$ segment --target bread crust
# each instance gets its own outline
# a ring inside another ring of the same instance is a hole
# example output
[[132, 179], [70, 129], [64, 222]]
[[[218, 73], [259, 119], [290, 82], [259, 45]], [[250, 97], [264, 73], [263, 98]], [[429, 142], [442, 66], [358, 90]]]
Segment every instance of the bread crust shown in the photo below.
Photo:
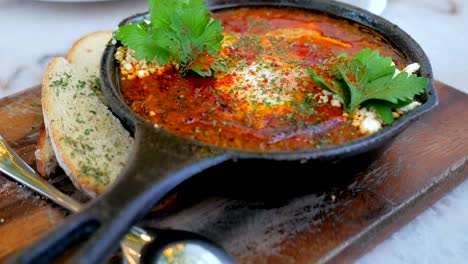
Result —
[[43, 178], [48, 179], [50, 175], [54, 173], [58, 164], [57, 163], [56, 157], [51, 144], [49, 137], [47, 136], [46, 129], [43, 122], [40, 127], [37, 142], [35, 153], [37, 171]]

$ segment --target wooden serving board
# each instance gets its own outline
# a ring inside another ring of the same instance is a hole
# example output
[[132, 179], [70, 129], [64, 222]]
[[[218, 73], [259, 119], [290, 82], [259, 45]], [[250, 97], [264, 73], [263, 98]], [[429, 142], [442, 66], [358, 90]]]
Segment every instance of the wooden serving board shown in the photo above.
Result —
[[[242, 263], [336, 263], [350, 262], [369, 250], [400, 228], [468, 177], [466, 169], [468, 157], [468, 96], [441, 83], [437, 83], [440, 104], [436, 109], [413, 124], [383, 150], [372, 158], [372, 162], [355, 171], [350, 170], [328, 175], [326, 170], [302, 171], [299, 179], [293, 172], [277, 175], [268, 168], [257, 168], [252, 170], [257, 175], [230, 175], [221, 169], [210, 174], [196, 176], [178, 188], [171, 197], [169, 206], [148, 215], [142, 223], [147, 225], [175, 228], [194, 231], [207, 236], [221, 244]], [[66, 211], [0, 175], [0, 260], [32, 243], [63, 220]], [[0, 133], [28, 163], [34, 165], [34, 148], [39, 126], [42, 120], [39, 88], [34, 88], [22, 93], [0, 100]], [[82, 200], [82, 194], [76, 191], [66, 177], [60, 174], [52, 180], [63, 190]]]

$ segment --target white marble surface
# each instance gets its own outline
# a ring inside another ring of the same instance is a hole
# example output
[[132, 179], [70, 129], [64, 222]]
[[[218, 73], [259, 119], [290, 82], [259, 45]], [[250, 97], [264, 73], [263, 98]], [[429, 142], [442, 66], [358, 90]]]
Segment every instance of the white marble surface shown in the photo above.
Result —
[[[146, 1], [140, 0], [130, 1], [114, 1], [95, 3], [58, 3], [36, 2], [28, 0], [0, 0], [0, 34], [1, 38], [0, 51], [0, 98], [40, 83], [44, 67], [50, 56], [64, 54], [78, 37], [93, 31], [114, 29], [121, 18], [146, 9]], [[362, 258], [356, 262], [361, 264], [374, 263], [468, 263], [468, 182], [465, 182], [448, 195]], [[466, 28], [468, 24], [468, 16], [465, 12], [455, 17], [448, 13], [448, 1], [436, 0], [389, 0], [389, 6], [382, 15], [398, 25], [412, 35], [425, 49], [433, 64], [436, 78], [468, 93], [468, 65], [466, 61], [468, 50]]]

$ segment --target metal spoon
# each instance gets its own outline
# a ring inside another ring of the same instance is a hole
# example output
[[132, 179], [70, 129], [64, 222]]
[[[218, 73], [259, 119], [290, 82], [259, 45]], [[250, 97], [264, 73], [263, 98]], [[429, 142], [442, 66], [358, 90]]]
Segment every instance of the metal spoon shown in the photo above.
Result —
[[[128, 264], [149, 263], [173, 263], [188, 260], [195, 263], [208, 263], [212, 264], [231, 263], [235, 263], [232, 259], [223, 249], [207, 239], [195, 234], [183, 231], [173, 230], [144, 229], [134, 225], [121, 243], [121, 248]], [[50, 199], [59, 205], [73, 212], [81, 211], [82, 205], [74, 199], [60, 191], [41, 177], [13, 151], [0, 134], [0, 171], [33, 190]], [[171, 253], [170, 257], [169, 259], [167, 253]]]

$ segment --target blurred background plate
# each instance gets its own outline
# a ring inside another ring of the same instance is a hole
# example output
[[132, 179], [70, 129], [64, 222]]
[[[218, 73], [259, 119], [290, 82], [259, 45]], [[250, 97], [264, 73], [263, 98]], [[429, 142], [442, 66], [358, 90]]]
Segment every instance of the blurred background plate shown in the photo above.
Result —
[[115, 1], [113, 0], [35, 0], [33, 1], [44, 2], [56, 2], [67, 3], [65, 2], [74, 3], [91, 2], [102, 2]]
[[383, 12], [387, 5], [387, 0], [339, 0], [339, 1], [354, 5], [367, 10], [375, 14], [379, 15]]

